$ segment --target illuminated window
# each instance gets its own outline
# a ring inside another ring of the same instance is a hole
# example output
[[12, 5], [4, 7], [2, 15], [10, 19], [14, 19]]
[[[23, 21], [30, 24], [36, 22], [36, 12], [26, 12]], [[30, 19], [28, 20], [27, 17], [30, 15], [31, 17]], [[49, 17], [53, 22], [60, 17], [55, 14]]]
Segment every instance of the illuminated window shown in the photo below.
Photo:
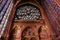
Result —
[[41, 16], [39, 9], [32, 5], [24, 5], [19, 7], [18, 7], [16, 11], [15, 18], [14, 17], [15, 20], [19, 19], [26, 20], [38, 20], [42, 17]]

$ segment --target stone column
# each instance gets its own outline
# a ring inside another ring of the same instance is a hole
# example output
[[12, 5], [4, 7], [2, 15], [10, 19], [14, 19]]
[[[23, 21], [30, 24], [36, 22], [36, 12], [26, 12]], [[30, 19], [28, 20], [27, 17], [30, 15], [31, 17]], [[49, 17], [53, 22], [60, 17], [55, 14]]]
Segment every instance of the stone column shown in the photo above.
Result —
[[15, 33], [13, 34], [14, 36], [13, 35], [13, 40], [21, 40], [21, 30], [20, 26], [16, 26], [15, 29]]

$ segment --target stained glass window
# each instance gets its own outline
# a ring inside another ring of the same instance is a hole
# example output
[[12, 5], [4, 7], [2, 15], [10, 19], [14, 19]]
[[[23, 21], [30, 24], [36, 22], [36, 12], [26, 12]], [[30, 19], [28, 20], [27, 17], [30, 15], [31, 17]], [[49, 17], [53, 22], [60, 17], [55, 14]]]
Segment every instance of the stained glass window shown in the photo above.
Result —
[[41, 16], [39, 9], [34, 6], [30, 5], [25, 5], [18, 7], [16, 11], [15, 18], [13, 19], [17, 20], [16, 19], [29, 20], [38, 20], [42, 17]]

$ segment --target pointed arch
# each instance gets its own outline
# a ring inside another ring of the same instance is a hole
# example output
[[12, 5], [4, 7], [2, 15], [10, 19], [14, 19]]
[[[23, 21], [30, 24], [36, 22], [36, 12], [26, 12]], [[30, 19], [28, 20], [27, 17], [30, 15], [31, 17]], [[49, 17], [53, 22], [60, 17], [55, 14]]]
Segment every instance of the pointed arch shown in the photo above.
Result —
[[[35, 35], [33, 31], [34, 31], [33, 28], [28, 26], [29, 27], [27, 27], [22, 31], [21, 36], [21, 40], [29, 40], [34, 36], [36, 36]], [[34, 37], [34, 38], [35, 38], [36, 37]]]

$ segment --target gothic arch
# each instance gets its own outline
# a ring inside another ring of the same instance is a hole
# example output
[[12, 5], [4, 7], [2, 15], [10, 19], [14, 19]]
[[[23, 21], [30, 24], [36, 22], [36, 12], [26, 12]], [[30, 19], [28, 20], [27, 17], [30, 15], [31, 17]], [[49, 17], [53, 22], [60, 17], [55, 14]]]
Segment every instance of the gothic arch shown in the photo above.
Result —
[[[37, 19], [37, 20], [40, 20], [42, 18], [42, 16], [39, 8], [36, 6], [31, 4], [23, 4], [23, 5], [20, 5], [16, 8], [16, 11], [15, 11], [15, 17], [16, 19], [24, 19], [25, 18], [25, 19], [30, 19], [31, 18], [31, 21], [32, 19]], [[31, 12], [31, 10], [34, 11], [34, 12]], [[27, 10], [29, 8], [29, 10]], [[34, 10], [36, 10], [35, 12]], [[36, 14], [38, 14], [37, 16]], [[17, 12], [17, 11], [19, 11]], [[19, 12], [21, 12], [19, 13]], [[29, 16], [27, 17], [27, 16]], [[29, 17], [31, 17], [29, 18]], [[24, 8], [24, 9], [23, 8]], [[36, 9], [35, 9], [36, 8]], [[37, 12], [38, 11], [38, 12]], [[34, 14], [34, 15], [33, 14]], [[19, 16], [20, 15], [20, 16]]]
[[[43, 16], [43, 11], [41, 6], [37, 1], [35, 2], [36, 1], [32, 2], [26, 2], [22, 3], [24, 2], [21, 3], [21, 1], [17, 3], [15, 8], [15, 12], [14, 13], [16, 12], [17, 8], [23, 5], [31, 5], [37, 8], [38, 9], [39, 9], [41, 15], [39, 16]], [[39, 5], [39, 6], [38, 7], [38, 5]]]
[[49, 31], [45, 29], [45, 26], [40, 26], [39, 30], [38, 28], [39, 39], [44, 40], [49, 40], [47, 39], [51, 40], [49, 38], [48, 32], [46, 31]]
[[[34, 35], [35, 37], [35, 33], [33, 31], [35, 30], [33, 28], [28, 26], [29, 27], [27, 27], [22, 31], [21, 35], [22, 39], [20, 40], [33, 40], [30, 38], [35, 38]], [[38, 39], [36, 39], [36, 40], [37, 40]]]

